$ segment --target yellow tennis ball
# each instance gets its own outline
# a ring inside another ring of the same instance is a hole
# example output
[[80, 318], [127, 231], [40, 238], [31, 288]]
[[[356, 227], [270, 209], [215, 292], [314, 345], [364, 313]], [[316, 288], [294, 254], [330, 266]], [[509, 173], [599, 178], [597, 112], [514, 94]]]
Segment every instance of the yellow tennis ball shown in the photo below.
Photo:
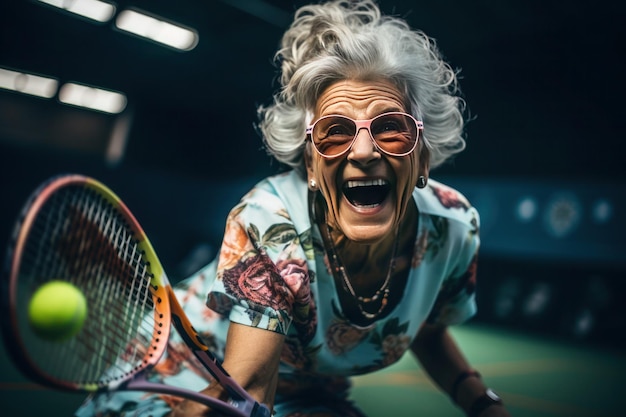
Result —
[[44, 339], [54, 341], [63, 341], [69, 339], [77, 334], [83, 326], [87, 313], [87, 304], [83, 293], [71, 283], [63, 281], [50, 281], [37, 289], [30, 301], [28, 308], [28, 317], [30, 325], [35, 334]]

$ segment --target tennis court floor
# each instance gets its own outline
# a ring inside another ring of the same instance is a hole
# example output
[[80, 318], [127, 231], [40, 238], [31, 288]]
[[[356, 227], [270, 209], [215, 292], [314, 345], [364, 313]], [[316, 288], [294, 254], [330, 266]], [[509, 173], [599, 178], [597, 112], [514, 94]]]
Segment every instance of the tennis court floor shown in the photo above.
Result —
[[[621, 404], [626, 392], [623, 379], [626, 374], [626, 352], [604, 347], [577, 346], [573, 344], [482, 325], [466, 324], [452, 330], [470, 360], [482, 374], [487, 383], [503, 397], [514, 417], [621, 417], [626, 415]], [[400, 361], [391, 367], [373, 374], [355, 378], [353, 398], [372, 417], [455, 417], [464, 415], [427, 379], [411, 355], [407, 355]], [[8, 417], [70, 416], [84, 398], [81, 394], [59, 393], [40, 388], [25, 380], [15, 369], [2, 349], [0, 353], [0, 384], [1, 416]]]
[[[626, 372], [626, 353], [617, 349], [583, 346], [480, 325], [468, 324], [452, 330], [471, 363], [482, 373], [483, 379], [501, 395], [514, 417], [621, 417], [626, 416], [622, 402], [626, 394], [624, 379]], [[451, 417], [464, 415], [427, 378], [411, 355], [406, 355], [402, 360], [393, 366], [377, 373], [356, 378], [353, 398], [373, 417], [402, 417], [406, 416]]]

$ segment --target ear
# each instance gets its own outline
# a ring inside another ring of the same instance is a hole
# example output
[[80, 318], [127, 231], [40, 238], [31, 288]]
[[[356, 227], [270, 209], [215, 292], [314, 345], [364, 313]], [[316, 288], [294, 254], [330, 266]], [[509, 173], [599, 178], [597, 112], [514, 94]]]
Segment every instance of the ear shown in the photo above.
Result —
[[312, 151], [310, 142], [307, 142], [305, 146], [304, 155], [303, 155], [306, 168], [307, 179], [307, 183], [312, 191], [315, 191], [316, 187], [311, 185], [312, 180], [314, 185], [317, 181], [313, 166], [313, 162]]

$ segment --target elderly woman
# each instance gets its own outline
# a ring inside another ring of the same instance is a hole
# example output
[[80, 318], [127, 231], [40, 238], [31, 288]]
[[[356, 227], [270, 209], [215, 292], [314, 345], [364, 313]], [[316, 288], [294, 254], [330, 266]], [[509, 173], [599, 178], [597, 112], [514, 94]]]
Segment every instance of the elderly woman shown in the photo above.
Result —
[[[179, 285], [177, 291], [197, 329], [223, 353], [224, 369], [258, 400], [273, 407], [277, 416], [364, 416], [349, 399], [349, 378], [389, 366], [410, 350], [439, 387], [470, 417], [508, 416], [506, 409], [466, 360], [446, 328], [469, 319], [476, 311], [474, 296], [479, 221], [477, 211], [456, 191], [429, 178], [429, 171], [463, 149], [463, 103], [459, 96], [455, 72], [443, 61], [433, 41], [421, 32], [411, 30], [403, 20], [382, 16], [374, 1], [336, 1], [299, 8], [276, 56], [281, 66], [281, 88], [272, 105], [259, 109], [261, 129], [267, 149], [278, 160], [293, 169], [261, 181], [231, 210], [218, 259]], [[78, 415], [116, 415], [132, 409], [138, 415], [200, 416], [212, 414], [201, 403], [126, 393], [98, 396], [80, 409]], [[226, 396], [219, 384], [207, 384], [199, 371], [179, 360], [187, 356], [176, 342], [171, 343], [169, 355], [158, 368], [162, 376], [214, 396]]]

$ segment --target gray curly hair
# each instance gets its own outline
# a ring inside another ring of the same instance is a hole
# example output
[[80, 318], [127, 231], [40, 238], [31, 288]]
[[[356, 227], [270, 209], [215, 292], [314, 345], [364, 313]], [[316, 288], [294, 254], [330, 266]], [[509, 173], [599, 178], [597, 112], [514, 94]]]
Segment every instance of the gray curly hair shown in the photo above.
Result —
[[395, 84], [405, 95], [409, 112], [424, 123], [423, 143], [430, 150], [430, 167], [434, 168], [465, 148], [463, 134], [465, 109], [458, 85], [457, 74], [443, 59], [434, 41], [421, 31], [412, 30], [403, 19], [382, 15], [374, 0], [334, 0], [326, 3], [304, 6], [297, 10], [293, 22], [283, 36], [280, 48], [274, 57], [280, 65], [280, 90], [274, 95], [272, 105], [258, 107], [259, 125], [267, 151], [278, 160], [304, 174], [303, 160], [305, 129], [311, 118], [319, 95], [332, 83], [346, 79], [370, 80], [385, 79]]

